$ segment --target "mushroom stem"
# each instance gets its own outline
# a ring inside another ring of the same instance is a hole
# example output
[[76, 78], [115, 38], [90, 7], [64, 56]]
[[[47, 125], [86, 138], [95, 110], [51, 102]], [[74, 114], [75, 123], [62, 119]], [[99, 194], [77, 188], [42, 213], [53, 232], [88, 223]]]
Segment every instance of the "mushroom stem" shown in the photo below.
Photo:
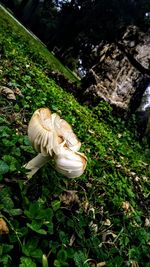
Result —
[[24, 166], [27, 170], [31, 170], [27, 173], [27, 177], [28, 179], [32, 178], [33, 175], [42, 167], [50, 160], [50, 157], [48, 156], [43, 156], [40, 152], [38, 155], [31, 160], [26, 164]]

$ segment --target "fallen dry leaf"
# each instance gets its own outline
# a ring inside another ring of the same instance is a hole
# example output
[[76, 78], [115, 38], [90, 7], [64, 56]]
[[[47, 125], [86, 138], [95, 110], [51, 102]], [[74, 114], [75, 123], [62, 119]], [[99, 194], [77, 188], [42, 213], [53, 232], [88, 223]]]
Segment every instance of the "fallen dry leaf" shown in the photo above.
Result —
[[106, 226], [110, 226], [111, 225], [111, 221], [108, 219], [106, 219], [103, 224]]
[[126, 201], [122, 203], [122, 207], [124, 210], [126, 214], [129, 210], [130, 206], [130, 205], [128, 201]]
[[60, 196], [60, 198], [61, 202], [65, 204], [67, 206], [71, 206], [75, 204], [79, 204], [79, 199], [76, 193], [78, 192], [74, 190], [65, 190]]
[[124, 211], [124, 215], [125, 214], [129, 216], [133, 213], [131, 212], [134, 212], [134, 208], [132, 207], [128, 201], [126, 201], [122, 203], [122, 207]]
[[97, 263], [97, 267], [101, 267], [106, 266], [106, 262], [99, 262], [101, 263]]
[[75, 240], [75, 235], [73, 234], [70, 239], [69, 244], [69, 246], [72, 246]]
[[88, 210], [90, 206], [89, 202], [87, 201], [86, 201], [83, 203], [83, 207], [85, 212], [88, 212]]
[[131, 261], [131, 267], [139, 267], [139, 266], [138, 262], [134, 261]]
[[0, 94], [1, 94], [5, 95], [7, 99], [12, 100], [16, 100], [15, 94], [14, 94], [13, 90], [9, 88], [4, 86], [0, 86]]
[[97, 263], [96, 260], [92, 259], [87, 259], [84, 263], [84, 264], [89, 263], [91, 267], [101, 267], [106, 266], [106, 262], [101, 262]]
[[96, 234], [98, 231], [98, 225], [94, 223], [93, 222], [92, 220], [89, 225], [89, 226], [94, 234]]
[[112, 242], [115, 241], [111, 239], [118, 237], [117, 236], [117, 235], [111, 231], [107, 231], [103, 233], [102, 236], [102, 240], [103, 242], [112, 241]]
[[150, 227], [150, 218], [146, 218], [145, 221], [145, 225], [146, 227]]
[[1, 236], [3, 234], [8, 234], [9, 232], [9, 230], [5, 221], [1, 218], [0, 219], [0, 232]]
[[84, 266], [86, 263], [90, 264], [91, 267], [96, 267], [97, 265], [97, 264], [96, 260], [92, 259], [88, 259], [84, 262]]

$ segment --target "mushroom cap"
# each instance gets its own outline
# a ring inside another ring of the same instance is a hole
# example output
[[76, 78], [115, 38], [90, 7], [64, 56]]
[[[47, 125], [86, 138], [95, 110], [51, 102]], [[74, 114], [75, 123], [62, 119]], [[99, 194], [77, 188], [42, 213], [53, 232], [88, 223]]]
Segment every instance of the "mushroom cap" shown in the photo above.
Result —
[[30, 120], [28, 128], [28, 137], [36, 151], [41, 153], [41, 154], [45, 156], [49, 155], [52, 156], [53, 152], [57, 154], [61, 153], [61, 149], [62, 149], [64, 145], [73, 151], [78, 151], [80, 148], [81, 144], [76, 136], [73, 132], [72, 128], [71, 127], [65, 120], [61, 119], [59, 115], [55, 113], [53, 115], [51, 112], [48, 108], [41, 108], [37, 110], [36, 110]]
[[64, 175], [69, 178], [75, 178], [81, 176], [86, 168], [87, 160], [86, 156], [82, 153], [78, 152], [74, 152], [69, 149], [65, 148], [64, 148], [62, 153], [58, 155], [55, 156], [55, 163], [56, 163], [55, 167], [58, 172]]
[[[52, 127], [50, 117], [51, 117], [51, 113], [49, 109], [42, 108], [37, 110], [36, 110], [32, 116], [28, 126], [28, 137], [36, 151], [41, 153], [43, 155], [47, 156], [48, 154], [52, 155], [53, 139], [54, 131], [52, 131]], [[49, 126], [48, 123], [48, 119], [49, 121]]]
[[66, 146], [70, 148], [73, 151], [78, 151], [80, 149], [81, 145], [77, 137], [73, 131], [71, 126], [65, 120], [60, 118], [58, 114], [54, 113], [52, 115], [54, 122], [54, 126], [56, 130], [58, 136], [62, 137], [65, 141], [66, 139]]

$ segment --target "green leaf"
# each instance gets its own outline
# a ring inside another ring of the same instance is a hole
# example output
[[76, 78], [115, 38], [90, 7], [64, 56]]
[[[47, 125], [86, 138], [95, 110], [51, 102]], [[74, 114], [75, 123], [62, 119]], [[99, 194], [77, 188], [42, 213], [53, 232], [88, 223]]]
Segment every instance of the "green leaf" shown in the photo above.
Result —
[[6, 187], [2, 189], [0, 194], [1, 196], [1, 203], [3, 204], [3, 208], [4, 208], [6, 212], [11, 213], [11, 211], [14, 207], [14, 204], [12, 200], [10, 195], [10, 191], [8, 187]]
[[28, 256], [29, 256], [40, 259], [42, 258], [43, 253], [41, 249], [37, 248], [39, 240], [37, 239], [39, 238], [33, 238], [29, 240], [28, 239], [27, 243], [26, 243], [22, 246], [22, 250], [25, 255]]
[[9, 169], [11, 173], [12, 172], [16, 170], [17, 170], [18, 162], [14, 157], [9, 155], [5, 155], [4, 157], [3, 155], [3, 160], [9, 165]]
[[90, 266], [88, 264], [84, 264], [84, 263], [86, 260], [87, 259], [82, 251], [78, 251], [80, 252], [75, 252], [74, 257], [74, 259], [76, 266], [81, 267], [85, 266], [86, 267]]
[[3, 250], [3, 254], [5, 254], [9, 252], [13, 249], [14, 246], [12, 245], [2, 243], [4, 244], [2, 244]]
[[31, 146], [31, 144], [29, 140], [28, 136], [24, 136], [24, 144], [27, 146]]
[[30, 206], [28, 212], [26, 209], [25, 213], [27, 217], [35, 219], [38, 219], [49, 220], [47, 221], [52, 220], [53, 214], [53, 210], [49, 208], [47, 208], [45, 209], [40, 203], [36, 202], [37, 203], [30, 203]]
[[51, 220], [53, 215], [53, 213], [52, 209], [48, 208], [46, 209], [39, 209], [39, 211], [37, 215], [36, 214], [36, 219], [38, 219]]
[[54, 211], [58, 210], [60, 208], [61, 202], [58, 200], [54, 200], [54, 202], [53, 200], [51, 204]]
[[10, 133], [10, 131], [11, 131], [9, 127], [5, 126], [0, 126], [0, 134], [1, 138], [4, 137], [8, 137]]
[[20, 209], [11, 209], [9, 212], [9, 214], [13, 216], [17, 216], [22, 214], [22, 210]]
[[20, 262], [19, 267], [36, 267], [36, 264], [29, 258], [25, 257], [21, 257], [21, 264]]
[[53, 234], [53, 222], [51, 221], [48, 221], [44, 222], [44, 225], [46, 225], [48, 229], [48, 233], [51, 234]]
[[20, 108], [18, 104], [15, 104], [14, 108], [16, 112], [19, 112]]
[[40, 234], [45, 235], [48, 233], [43, 229], [40, 229], [40, 228], [42, 225], [41, 221], [40, 223], [38, 223], [34, 221], [30, 224], [28, 223], [27, 222], [27, 226], [34, 231]]
[[114, 258], [111, 263], [114, 265], [112, 266], [116, 266], [119, 267], [123, 266], [123, 261], [122, 257], [118, 256], [114, 257]]
[[25, 215], [30, 218], [34, 218], [32, 219], [36, 218], [37, 214], [38, 215], [39, 208], [39, 204], [37, 203], [30, 203], [29, 210], [25, 210]]
[[49, 267], [48, 262], [46, 255], [43, 254], [42, 259], [42, 267]]
[[30, 251], [30, 256], [34, 258], [41, 259], [42, 259], [42, 257], [43, 253], [41, 249], [38, 248], [32, 251]]
[[[5, 118], [0, 117], [0, 124], [4, 124], [5, 123], [6, 125], [7, 122]], [[2, 127], [3, 127], [3, 126], [2, 125]]]
[[35, 153], [32, 147], [31, 146], [21, 145], [20, 147], [23, 151], [28, 152], [33, 154], [34, 153]]
[[67, 258], [67, 252], [63, 249], [62, 249], [58, 252], [57, 257], [57, 258], [61, 264], [62, 263], [65, 262]]
[[21, 151], [20, 147], [14, 147], [12, 150], [12, 155], [15, 156], [20, 157], [21, 155]]
[[58, 222], [65, 223], [65, 217], [63, 212], [61, 212], [63, 211], [59, 209], [59, 211], [58, 209], [55, 215], [58, 221]]
[[54, 266], [59, 267], [61, 267], [61, 263], [57, 260], [54, 261]]
[[4, 146], [9, 147], [10, 147], [14, 146], [14, 142], [11, 141], [7, 139], [3, 139], [2, 141], [4, 145]]
[[3, 174], [7, 173], [9, 171], [9, 167], [6, 162], [5, 162], [1, 160], [0, 161], [0, 175]]
[[63, 244], [65, 244], [69, 242], [69, 238], [68, 234], [63, 231], [60, 230], [59, 233], [59, 238]]
[[3, 255], [0, 259], [0, 263], [4, 263], [3, 264], [4, 267], [11, 266], [10, 263], [11, 265], [12, 259], [9, 255]]

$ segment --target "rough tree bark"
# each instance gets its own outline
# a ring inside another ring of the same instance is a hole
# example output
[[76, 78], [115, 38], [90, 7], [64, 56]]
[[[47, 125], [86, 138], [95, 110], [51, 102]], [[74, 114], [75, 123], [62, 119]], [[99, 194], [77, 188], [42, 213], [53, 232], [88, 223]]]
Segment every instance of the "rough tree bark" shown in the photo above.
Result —
[[107, 101], [118, 108], [128, 112], [133, 113], [137, 109], [140, 104], [141, 98], [147, 85], [150, 81], [150, 34], [141, 32], [136, 26], [129, 26], [120, 41], [110, 44], [108, 43], [99, 45], [96, 52], [98, 60], [98, 63], [93, 66], [83, 81], [83, 86], [84, 90], [83, 97], [85, 101], [92, 103], [96, 101], [97, 102], [101, 99]]

